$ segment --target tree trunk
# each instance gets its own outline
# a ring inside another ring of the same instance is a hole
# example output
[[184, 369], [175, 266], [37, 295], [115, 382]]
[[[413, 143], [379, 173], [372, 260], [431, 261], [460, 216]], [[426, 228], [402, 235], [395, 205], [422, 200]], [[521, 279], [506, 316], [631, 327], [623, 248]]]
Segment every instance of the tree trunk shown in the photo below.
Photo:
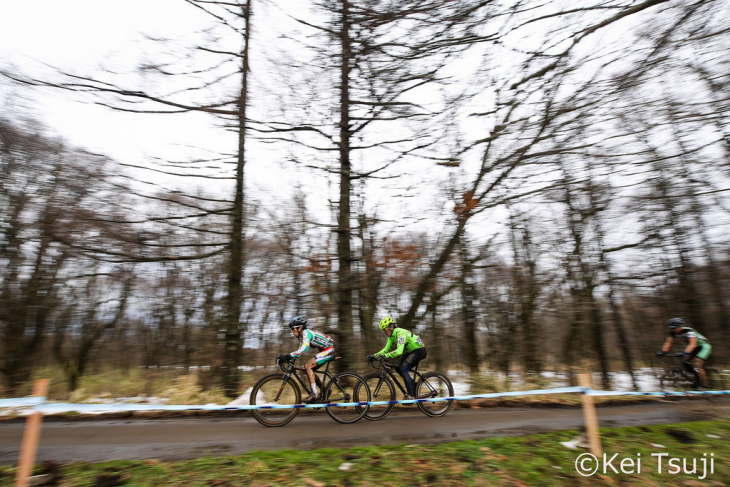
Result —
[[462, 273], [460, 281], [462, 301], [462, 312], [464, 328], [463, 330], [464, 348], [464, 360], [471, 374], [478, 373], [480, 368], [477, 345], [476, 328], [476, 313], [474, 304], [476, 291], [473, 284], [472, 267], [468, 254], [468, 250], [466, 240], [463, 234], [460, 239], [460, 248], [462, 268]]
[[434, 264], [429, 267], [428, 274], [420, 281], [412, 300], [411, 305], [405, 316], [400, 319], [399, 326], [406, 328], [410, 328], [415, 320], [417, 311], [422, 304], [427, 293], [434, 287], [437, 277], [450, 257], [452, 252], [459, 242], [460, 236], [464, 229], [469, 216], [467, 213], [459, 217], [457, 227], [446, 245], [442, 250]]
[[431, 343], [431, 346], [425, 344], [428, 356], [431, 363], [431, 367], [435, 370], [443, 370], [444, 363], [441, 349], [442, 347], [436, 344], [444, 342], [441, 338], [441, 327], [437, 320], [437, 307], [434, 306], [430, 313], [432, 323], [429, 343]]
[[611, 386], [610, 383], [610, 377], [603, 330], [601, 321], [600, 304], [594, 295], [594, 289], [591, 287], [586, 287], [584, 299], [589, 311], [588, 314], [592, 331], [594, 349], [597, 355], [598, 360], [602, 376], [602, 384], [605, 389], [609, 390]]
[[353, 286], [351, 265], [352, 261], [351, 250], [351, 204], [352, 180], [350, 154], [350, 72], [351, 46], [349, 16], [350, 7], [348, 0], [342, 0], [340, 39], [341, 43], [340, 100], [340, 133], [339, 152], [340, 174], [340, 187], [337, 230], [338, 287], [337, 297], [338, 337], [338, 348], [343, 358], [339, 364], [342, 369], [348, 369], [353, 362], [355, 350], [353, 348]]
[[243, 235], [245, 147], [247, 123], [246, 116], [248, 88], [251, 0], [242, 7], [244, 22], [244, 44], [241, 56], [241, 82], [238, 107], [238, 141], [235, 190], [234, 203], [231, 216], [232, 222], [230, 248], [230, 267], [228, 273], [228, 295], [225, 340], [223, 389], [227, 397], [234, 398], [238, 396], [239, 380], [238, 367], [241, 363], [242, 347], [240, 319], [243, 296], [242, 279], [244, 246]]
[[638, 391], [639, 387], [635, 373], [633, 369], [633, 363], [631, 351], [625, 327], [618, 306], [617, 306], [613, 288], [614, 284], [609, 281], [609, 293], [608, 297], [612, 312], [613, 321], [618, 333], [619, 342], [626, 367], [632, 381], [633, 388]]
[[377, 308], [378, 298], [381, 278], [379, 270], [377, 269], [373, 247], [372, 237], [369, 234], [369, 224], [365, 215], [360, 215], [359, 219], [359, 235], [362, 243], [361, 270], [359, 290], [359, 318], [364, 344], [365, 350], [376, 349], [376, 340], [374, 324], [374, 320]]

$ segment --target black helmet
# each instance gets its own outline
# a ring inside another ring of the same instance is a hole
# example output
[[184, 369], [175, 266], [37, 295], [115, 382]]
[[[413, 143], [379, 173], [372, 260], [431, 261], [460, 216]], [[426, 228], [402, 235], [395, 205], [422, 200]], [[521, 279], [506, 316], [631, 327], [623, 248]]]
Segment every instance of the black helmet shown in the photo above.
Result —
[[296, 316], [290, 320], [289, 325], [290, 329], [301, 327], [306, 328], [307, 326], [307, 321], [306, 317], [302, 316]]
[[683, 327], [685, 323], [684, 322], [681, 318], [673, 318], [668, 321], [668, 326], [670, 329], [674, 329], [679, 327]]

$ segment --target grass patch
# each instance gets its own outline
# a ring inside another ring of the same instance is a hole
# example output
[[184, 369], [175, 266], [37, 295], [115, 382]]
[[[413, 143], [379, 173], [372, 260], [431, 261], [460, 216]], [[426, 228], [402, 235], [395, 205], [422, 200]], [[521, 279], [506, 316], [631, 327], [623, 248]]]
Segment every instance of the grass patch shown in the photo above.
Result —
[[[675, 485], [679, 486], [730, 485], [730, 423], [721, 420], [667, 425], [602, 429], [603, 448], [609, 457], [619, 454], [613, 464], [618, 469], [621, 458], [641, 459], [641, 472], [632, 474], [598, 472], [595, 476], [583, 477], [575, 471], [575, 459], [586, 450], [571, 450], [559, 445], [578, 434], [575, 430], [532, 435], [521, 437], [493, 438], [436, 445], [406, 445], [305, 451], [287, 450], [251, 453], [239, 456], [207, 457], [189, 461], [163, 462], [157, 460], [137, 461], [114, 461], [95, 464], [79, 463], [37, 466], [37, 473], [50, 470], [60, 486], [91, 486], [113, 481], [104, 485], [163, 486], [334, 486], [407, 485], [472, 486], [493, 485], [502, 486], [635, 485], [656, 486]], [[650, 453], [666, 453], [672, 457], [693, 459], [714, 454], [714, 472], [701, 481], [702, 465], [698, 460], [698, 473], [668, 473], [666, 463], [661, 474], [657, 470], [657, 461]], [[0, 487], [13, 485], [15, 468], [0, 468]]]
[[[126, 369], [118, 368], [106, 368], [96, 372], [87, 374], [80, 378], [78, 389], [69, 393], [67, 382], [59, 368], [48, 366], [34, 372], [34, 378], [48, 378], [50, 383], [48, 398], [53, 401], [65, 401], [77, 403], [87, 403], [131, 397], [151, 397], [166, 398], [169, 404], [206, 404], [210, 403], [225, 404], [230, 401], [223, 393], [222, 389], [203, 387], [203, 383], [211, 382], [210, 377], [215, 372], [207, 371], [189, 373], [182, 369], [149, 369], [134, 367]], [[256, 381], [252, 373], [242, 373], [241, 382], [241, 393]], [[33, 382], [29, 381], [21, 386], [13, 397], [22, 397], [30, 395]]]

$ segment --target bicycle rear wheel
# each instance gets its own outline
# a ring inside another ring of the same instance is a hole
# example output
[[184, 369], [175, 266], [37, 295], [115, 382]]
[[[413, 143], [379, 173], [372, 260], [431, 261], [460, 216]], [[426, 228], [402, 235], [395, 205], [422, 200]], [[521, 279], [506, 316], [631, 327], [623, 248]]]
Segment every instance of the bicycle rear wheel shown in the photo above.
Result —
[[[416, 385], [416, 399], [452, 397], [454, 394], [452, 385], [449, 379], [442, 373], [435, 371], [430, 371], [423, 374]], [[418, 406], [421, 411], [428, 416], [435, 417], [444, 415], [450, 410], [453, 405], [453, 400], [435, 402], [429, 401], [417, 402]]]
[[370, 401], [370, 391], [365, 381], [357, 374], [348, 372], [344, 372], [337, 375], [325, 386], [324, 397], [329, 405], [326, 412], [336, 421], [340, 423], [349, 424], [357, 422], [368, 412], [368, 405], [356, 406], [339, 406], [334, 403], [350, 403], [359, 402], [366, 403]]
[[[723, 391], [728, 390], [728, 386], [727, 382], [722, 374], [719, 370], [712, 368], [706, 368], [705, 370], [707, 375], [706, 388], [710, 391]], [[724, 395], [718, 395], [708, 394], [707, 399], [714, 402], [720, 399]]]
[[371, 402], [384, 401], [390, 401], [390, 403], [385, 405], [370, 405], [365, 415], [365, 418], [372, 421], [384, 419], [391, 413], [395, 405], [392, 401], [396, 399], [395, 387], [390, 379], [386, 377], [381, 378], [380, 372], [371, 372], [362, 377], [369, 387], [371, 395]]
[[[292, 405], [301, 403], [301, 392], [299, 387], [291, 377], [285, 384], [283, 374], [271, 374], [262, 378], [253, 388], [250, 397], [250, 404], [258, 406]], [[272, 427], [282, 426], [288, 424], [299, 413], [299, 408], [288, 408], [284, 409], [257, 409], [251, 410], [253, 416], [261, 425]]]

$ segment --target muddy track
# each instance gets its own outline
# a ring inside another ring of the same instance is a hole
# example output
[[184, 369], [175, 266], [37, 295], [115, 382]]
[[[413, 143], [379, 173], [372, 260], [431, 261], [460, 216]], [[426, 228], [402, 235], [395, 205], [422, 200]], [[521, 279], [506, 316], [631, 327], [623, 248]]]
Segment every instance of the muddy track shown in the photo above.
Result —
[[[135, 417], [108, 417], [79, 420], [57, 417], [44, 420], [37, 461], [51, 460], [57, 462], [85, 461], [92, 462], [116, 459], [157, 459], [170, 460], [245, 453], [252, 450], [340, 448], [368, 445], [410, 443], [436, 443], [499, 436], [511, 436], [542, 432], [580, 428], [584, 425], [581, 408], [529, 407], [455, 409], [443, 418], [428, 418], [414, 408], [401, 407], [385, 420], [374, 422], [364, 420], [352, 425], [337, 424], [323, 411], [303, 412], [288, 425], [280, 428], [267, 428], [260, 425], [247, 412], [151, 419]], [[730, 397], [714, 403], [701, 399], [616, 406], [598, 407], [599, 425], [605, 427], [648, 425], [730, 417]], [[0, 464], [16, 464], [25, 422], [18, 420], [0, 421]]]

